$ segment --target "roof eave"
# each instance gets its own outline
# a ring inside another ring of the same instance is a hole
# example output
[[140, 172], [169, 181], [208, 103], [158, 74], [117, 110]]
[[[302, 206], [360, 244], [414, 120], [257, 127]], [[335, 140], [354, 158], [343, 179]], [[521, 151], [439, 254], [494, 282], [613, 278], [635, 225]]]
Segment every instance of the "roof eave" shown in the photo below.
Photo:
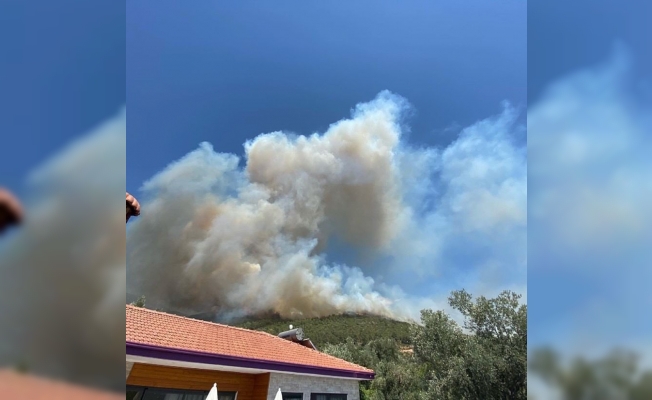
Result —
[[164, 347], [131, 342], [126, 342], [126, 354], [128, 355], [162, 359], [186, 362], [256, 369], [262, 369], [281, 372], [307, 374], [363, 380], [371, 380], [375, 378], [375, 373], [304, 365], [274, 361], [263, 360], [201, 352]]

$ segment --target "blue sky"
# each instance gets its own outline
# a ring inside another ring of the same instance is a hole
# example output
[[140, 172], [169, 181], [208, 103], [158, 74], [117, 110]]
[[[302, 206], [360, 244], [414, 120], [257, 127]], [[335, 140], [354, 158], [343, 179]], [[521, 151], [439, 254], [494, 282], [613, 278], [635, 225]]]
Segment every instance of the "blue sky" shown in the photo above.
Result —
[[[280, 130], [302, 134], [326, 131], [330, 124], [350, 116], [351, 109], [357, 104], [370, 101], [384, 89], [407, 98], [415, 111], [409, 119], [409, 145], [444, 148], [456, 139], [461, 129], [503, 113], [502, 101], [511, 102], [524, 122], [527, 97], [526, 50], [526, 1], [514, 0], [497, 2], [479, 1], [310, 3], [298, 2], [245, 4], [236, 2], [194, 1], [192, 7], [176, 1], [136, 1], [127, 2], [127, 189], [141, 196], [140, 185], [174, 161], [197, 148], [203, 140], [213, 144], [215, 151], [243, 156], [243, 144], [261, 134]], [[478, 265], [499, 253], [481, 239], [460, 238], [446, 246], [443, 257], [453, 264], [425, 278], [417, 271], [378, 273], [377, 282], [403, 282], [407, 288], [423, 295], [446, 295], [450, 289], [478, 285]], [[522, 264], [518, 273], [498, 272], [491, 290], [525, 283], [525, 272]], [[337, 250], [333, 261], [349, 262], [346, 248], [333, 245]], [[467, 239], [478, 241], [473, 251], [458, 245]], [[515, 140], [523, 142], [524, 135], [514, 134]]]
[[0, 6], [0, 46], [4, 50], [0, 64], [0, 105], [3, 123], [2, 141], [3, 155], [0, 159], [0, 184], [20, 193], [24, 192], [24, 184], [27, 174], [47, 158], [57, 153], [72, 140], [81, 136], [101, 122], [117, 113], [126, 102], [125, 73], [126, 52], [125, 31], [125, 8], [112, 0], [100, 0], [90, 2], [64, 0], [55, 2], [44, 1], [30, 2], [3, 2]]
[[638, 74], [644, 74], [652, 69], [652, 53], [647, 50], [649, 46], [649, 18], [651, 5], [644, 1], [635, 1], [623, 2], [615, 0], [579, 0], [571, 2], [560, 0], [530, 2], [527, 7], [528, 57], [528, 71], [527, 84], [530, 103], [536, 101], [550, 83], [566, 74], [604, 61], [610, 56], [613, 44], [617, 41], [622, 41], [629, 46], [636, 61], [634, 68]]
[[453, 124], [464, 126], [500, 112], [503, 99], [524, 107], [526, 100], [526, 2], [514, 0], [498, 2], [479, 1], [314, 3], [296, 2], [244, 4], [239, 2], [195, 1], [192, 8], [178, 1], [157, 1], [153, 8], [150, 1], [135, 0], [127, 4], [128, 189], [135, 191], [149, 177], [205, 140], [212, 142], [217, 150], [242, 155], [244, 141], [264, 132], [287, 130], [305, 134], [323, 130], [330, 124], [346, 117], [357, 103], [371, 100], [382, 90], [387, 89], [407, 98], [418, 111], [412, 121], [412, 142], [416, 144], [448, 144], [457, 133], [441, 132]]
[[[528, 114], [529, 146], [535, 136], [544, 134], [553, 140], [556, 150], [543, 159], [534, 157], [529, 147], [528, 169], [541, 168], [552, 169], [555, 154], [565, 150], [565, 139], [571, 137], [579, 143], [585, 142], [593, 152], [588, 155], [585, 163], [578, 163], [571, 169], [560, 168], [552, 180], [537, 180], [537, 174], [528, 178], [528, 208], [532, 213], [542, 195], [557, 183], [565, 189], [566, 203], [556, 204], [559, 212], [544, 222], [529, 218], [528, 287], [529, 313], [529, 343], [534, 346], [551, 343], [571, 352], [596, 353], [615, 345], [628, 346], [652, 355], [648, 338], [652, 326], [649, 319], [640, 316], [648, 313], [650, 297], [642, 282], [649, 282], [649, 252], [644, 233], [634, 233], [622, 227], [627, 219], [625, 215], [607, 223], [608, 212], [594, 213], [587, 220], [595, 224], [604, 223], [611, 235], [609, 242], [598, 242], [600, 227], [579, 231], [573, 238], [573, 244], [562, 246], [548, 229], [553, 226], [564, 227], [560, 232], [573, 232], [582, 225], [573, 218], [557, 219], [561, 213], [573, 209], [580, 215], [582, 209], [590, 210], [591, 200], [581, 199], [572, 188], [590, 189], [595, 195], [592, 201], [608, 204], [607, 210], [627, 210], [635, 204], [641, 206], [635, 213], [639, 223], [649, 224], [650, 218], [643, 201], [645, 197], [612, 185], [609, 174], [618, 169], [628, 172], [628, 177], [635, 188], [645, 188], [645, 180], [640, 175], [650, 167], [649, 161], [642, 161], [640, 152], [648, 152], [642, 159], [649, 159], [649, 111], [651, 90], [652, 54], [649, 50], [649, 39], [652, 35], [648, 17], [652, 9], [648, 2], [586, 1], [530, 2], [528, 9], [528, 106], [540, 116], [544, 107], [564, 105], [555, 122], [543, 123], [542, 116], [535, 120]], [[562, 80], [555, 93], [546, 99], [541, 96], [551, 84]], [[624, 46], [625, 53], [614, 52], [616, 42]], [[583, 108], [571, 111], [568, 104], [579, 104]], [[627, 57], [630, 65], [620, 70]], [[573, 182], [569, 187], [561, 185]]]

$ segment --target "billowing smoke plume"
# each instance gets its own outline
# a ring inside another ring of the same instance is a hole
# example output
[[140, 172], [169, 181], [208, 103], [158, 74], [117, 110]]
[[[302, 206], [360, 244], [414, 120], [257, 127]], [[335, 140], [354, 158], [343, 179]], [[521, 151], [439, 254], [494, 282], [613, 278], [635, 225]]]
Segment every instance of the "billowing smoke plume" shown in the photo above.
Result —
[[[384, 91], [374, 101], [357, 106], [351, 118], [334, 124], [324, 133], [297, 137], [279, 132], [261, 135], [245, 144], [246, 167], [241, 169], [237, 156], [217, 153], [206, 143], [171, 165], [143, 185], [143, 213], [128, 231], [128, 292], [134, 295], [145, 295], [149, 306], [184, 312], [214, 311], [221, 316], [252, 314], [271, 311], [287, 317], [312, 317], [352, 311], [396, 316], [397, 308], [387, 289], [384, 297], [368, 270], [327, 262], [326, 251], [332, 238], [372, 258], [398, 254], [395, 247], [424, 232], [418, 221], [425, 198], [433, 194], [433, 174], [441, 168], [442, 157], [433, 149], [418, 150], [408, 148], [402, 140], [402, 117], [408, 105], [404, 100]], [[415, 254], [429, 252], [428, 245], [413, 249]], [[491, 192], [482, 192], [484, 196], [491, 200]], [[454, 162], [459, 160], [443, 154]]]

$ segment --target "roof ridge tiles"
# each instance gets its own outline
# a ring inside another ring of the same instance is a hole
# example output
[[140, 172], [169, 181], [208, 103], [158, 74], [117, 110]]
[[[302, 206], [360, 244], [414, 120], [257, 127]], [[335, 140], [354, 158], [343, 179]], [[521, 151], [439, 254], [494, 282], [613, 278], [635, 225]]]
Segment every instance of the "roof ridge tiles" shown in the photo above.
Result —
[[218, 326], [227, 328], [237, 330], [264, 335], [267, 335], [273, 337], [277, 337], [266, 332], [251, 330], [239, 327], [213, 322], [198, 319], [179, 315], [161, 311], [149, 309], [144, 307], [140, 307], [133, 305], [127, 304], [127, 308], [130, 308], [139, 311], [144, 311], [157, 314], [186, 320], [190, 321], [194, 323], [201, 323], [206, 324], [210, 326]]

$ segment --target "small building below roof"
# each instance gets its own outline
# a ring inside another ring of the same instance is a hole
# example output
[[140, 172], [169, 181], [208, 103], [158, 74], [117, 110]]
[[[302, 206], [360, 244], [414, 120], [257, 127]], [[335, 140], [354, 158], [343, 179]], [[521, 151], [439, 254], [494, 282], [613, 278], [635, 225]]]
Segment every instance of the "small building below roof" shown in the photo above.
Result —
[[127, 400], [147, 400], [148, 396], [167, 393], [186, 393], [188, 397], [205, 395], [216, 382], [222, 399], [255, 400], [273, 400], [279, 388], [283, 391], [284, 399], [359, 400], [359, 381], [374, 379], [374, 371], [369, 369], [317, 351], [308, 339], [297, 337], [296, 332], [286, 334], [284, 338], [265, 333], [178, 316], [128, 305], [126, 315]]

